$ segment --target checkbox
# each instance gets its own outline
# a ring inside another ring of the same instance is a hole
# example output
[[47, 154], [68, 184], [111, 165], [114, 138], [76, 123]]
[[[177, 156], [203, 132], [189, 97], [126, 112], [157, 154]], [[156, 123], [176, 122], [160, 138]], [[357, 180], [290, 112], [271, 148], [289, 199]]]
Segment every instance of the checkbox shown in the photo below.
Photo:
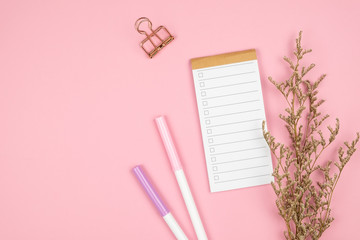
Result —
[[214, 148], [210, 148], [210, 152], [213, 153], [215, 152], [215, 149]]
[[219, 180], [219, 176], [217, 175], [215, 175], [214, 178], [214, 180]]
[[218, 167], [217, 166], [213, 166], [213, 171], [217, 171], [218, 169]]
[[209, 138], [208, 141], [209, 143], [213, 143], [213, 138]]
[[214, 162], [216, 162], [216, 157], [211, 157], [211, 161]]
[[198, 72], [198, 77], [201, 78], [203, 77], [203, 73], [201, 71], [199, 74]]
[[205, 83], [204, 82], [200, 82], [200, 87], [204, 87], [205, 85]]
[[210, 120], [206, 120], [205, 123], [208, 125], [211, 123]]
[[204, 96], [202, 97], [206, 96], [206, 92], [205, 91], [201, 91], [201, 96]]
[[203, 101], [203, 106], [207, 106], [208, 104], [208, 102], [207, 101]]
[[209, 111], [207, 110], [205, 110], [204, 113], [204, 115], [209, 115]]
[[208, 134], [212, 134], [212, 130], [210, 129], [208, 129], [207, 132]]

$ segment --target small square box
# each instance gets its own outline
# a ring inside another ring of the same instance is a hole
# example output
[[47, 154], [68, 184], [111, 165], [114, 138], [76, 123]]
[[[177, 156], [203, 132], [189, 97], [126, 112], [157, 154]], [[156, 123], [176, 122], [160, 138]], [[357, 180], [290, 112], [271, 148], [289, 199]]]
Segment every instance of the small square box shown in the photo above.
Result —
[[203, 106], [207, 106], [208, 104], [208, 102], [207, 101], [203, 101]]
[[214, 148], [210, 148], [210, 152], [213, 153], [215, 152], [215, 149]]
[[205, 83], [204, 82], [200, 82], [200, 87], [204, 87], [205, 85]]
[[201, 71], [199, 74], [198, 72], [198, 77], [201, 78], [203, 77], [203, 73]]
[[209, 143], [213, 143], [213, 138], [209, 138], [208, 141]]
[[216, 157], [211, 157], [211, 161], [214, 162], [216, 162]]
[[214, 178], [214, 180], [219, 180], [219, 176], [217, 175], [215, 175]]
[[204, 113], [204, 115], [209, 115], [209, 110], [205, 110]]
[[217, 171], [218, 169], [218, 167], [217, 166], [213, 166], [213, 171]]
[[210, 120], [207, 120], [205, 121], [208, 126], [211, 122], [210, 121]]
[[212, 134], [212, 130], [210, 129], [208, 129], [207, 132], [208, 134]]

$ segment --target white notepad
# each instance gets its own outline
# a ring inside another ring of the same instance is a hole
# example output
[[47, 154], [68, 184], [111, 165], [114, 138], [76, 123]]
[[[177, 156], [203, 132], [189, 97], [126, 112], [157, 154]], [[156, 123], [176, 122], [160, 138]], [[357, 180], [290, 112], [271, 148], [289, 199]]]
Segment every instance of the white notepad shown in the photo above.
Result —
[[265, 113], [258, 66], [255, 49], [238, 52], [230, 53], [207, 57], [191, 59], [192, 68], [204, 148], [211, 192], [216, 192], [259, 185], [268, 184], [273, 180], [272, 174], [273, 170], [270, 151], [262, 134], [262, 122], [265, 118]]

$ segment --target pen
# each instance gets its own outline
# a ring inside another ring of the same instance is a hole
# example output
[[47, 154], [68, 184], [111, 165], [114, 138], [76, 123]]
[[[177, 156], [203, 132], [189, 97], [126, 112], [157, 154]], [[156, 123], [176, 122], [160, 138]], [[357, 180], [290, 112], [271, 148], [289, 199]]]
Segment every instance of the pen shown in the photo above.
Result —
[[174, 172], [184, 200], [192, 222], [194, 228], [198, 239], [201, 240], [207, 240], [207, 236], [203, 226], [196, 206], [193, 198], [185, 175], [177, 152], [175, 147], [167, 125], [165, 118], [161, 116], [155, 119], [159, 131], [170, 161]]
[[134, 166], [133, 171], [136, 177], [139, 181], [146, 192], [158, 210], [160, 214], [163, 218], [175, 236], [178, 240], [188, 240], [188, 239], [183, 231], [175, 219], [167, 208], [150, 182], [143, 171], [140, 165], [139, 165], [135, 167]]

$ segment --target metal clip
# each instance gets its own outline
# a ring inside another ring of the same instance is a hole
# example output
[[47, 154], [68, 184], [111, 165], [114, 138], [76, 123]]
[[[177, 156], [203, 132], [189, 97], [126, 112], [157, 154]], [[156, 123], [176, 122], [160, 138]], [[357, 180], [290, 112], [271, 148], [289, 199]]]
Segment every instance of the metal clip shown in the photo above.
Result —
[[[147, 35], [146, 36], [146, 37], [140, 44], [143, 50], [147, 53], [150, 58], [152, 58], [163, 48], [171, 42], [174, 38], [167, 29], [163, 26], [159, 26], [157, 29], [153, 30], [151, 21], [148, 18], [144, 17], [140, 17], [135, 23], [135, 29], [141, 34]], [[140, 30], [140, 24], [144, 22], [148, 22], [148, 27], [150, 31], [150, 34], [143, 30]], [[153, 48], [149, 51], [145, 49], [144, 45], [148, 40], [152, 44]], [[167, 33], [167, 37], [165, 39], [159, 38], [161, 37], [157, 34], [162, 30], [163, 30]], [[157, 46], [152, 39], [153, 38], [157, 38], [160, 42]]]

